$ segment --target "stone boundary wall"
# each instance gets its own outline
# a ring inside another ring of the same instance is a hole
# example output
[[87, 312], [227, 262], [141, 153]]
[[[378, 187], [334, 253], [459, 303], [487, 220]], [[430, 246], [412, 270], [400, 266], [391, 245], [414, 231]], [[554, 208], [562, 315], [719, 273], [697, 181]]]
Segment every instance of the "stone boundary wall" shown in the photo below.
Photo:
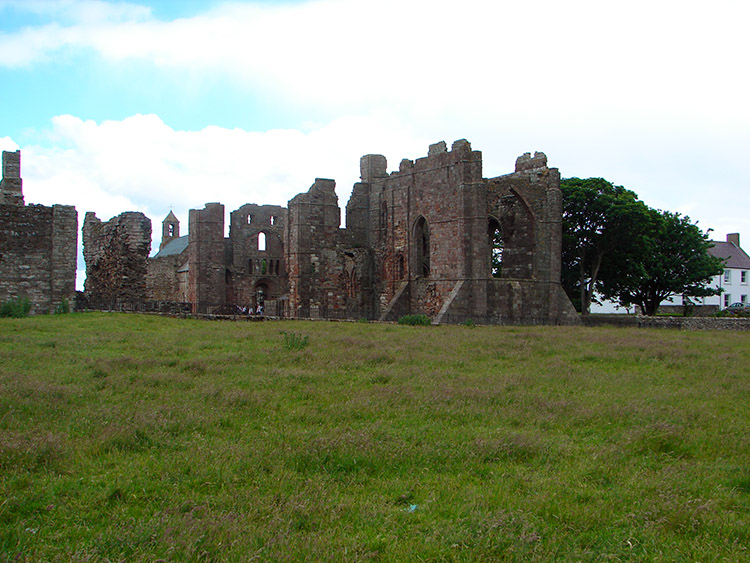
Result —
[[750, 318], [712, 317], [652, 317], [636, 315], [596, 315], [582, 318], [583, 325], [591, 327], [608, 326], [646, 328], [665, 328], [685, 330], [750, 330]]
[[[721, 310], [719, 305], [692, 305], [688, 306], [689, 311], [686, 316], [693, 317], [709, 317], [713, 316]], [[686, 307], [682, 305], [660, 305], [656, 314], [663, 315], [678, 315], [683, 316]]]

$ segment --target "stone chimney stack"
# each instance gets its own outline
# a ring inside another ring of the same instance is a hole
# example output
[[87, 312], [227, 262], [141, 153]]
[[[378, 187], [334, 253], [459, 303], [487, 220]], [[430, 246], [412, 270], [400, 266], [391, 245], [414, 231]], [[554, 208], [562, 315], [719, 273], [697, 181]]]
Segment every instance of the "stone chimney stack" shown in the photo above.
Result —
[[740, 246], [740, 237], [739, 233], [729, 233], [731, 234], [727, 234], [727, 242], [734, 244], [738, 249]]
[[20, 150], [13, 152], [3, 151], [2, 156], [2, 181], [0, 181], [0, 204], [24, 206], [24, 199], [22, 191], [22, 180], [20, 174]]

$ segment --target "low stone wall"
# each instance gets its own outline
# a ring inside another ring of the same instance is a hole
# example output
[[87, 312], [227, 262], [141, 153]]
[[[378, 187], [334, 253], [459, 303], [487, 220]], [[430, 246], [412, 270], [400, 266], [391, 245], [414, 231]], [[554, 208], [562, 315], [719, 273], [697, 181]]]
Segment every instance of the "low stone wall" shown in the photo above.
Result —
[[675, 315], [695, 317], [709, 317], [713, 316], [720, 311], [720, 307], [717, 305], [689, 305], [687, 315], [685, 315], [685, 306], [681, 305], [661, 305], [658, 309], [657, 314], [662, 315]]
[[652, 317], [637, 315], [593, 315], [582, 318], [583, 324], [587, 326], [612, 326], [646, 328], [666, 328], [688, 330], [750, 330], [750, 318], [714, 317]]

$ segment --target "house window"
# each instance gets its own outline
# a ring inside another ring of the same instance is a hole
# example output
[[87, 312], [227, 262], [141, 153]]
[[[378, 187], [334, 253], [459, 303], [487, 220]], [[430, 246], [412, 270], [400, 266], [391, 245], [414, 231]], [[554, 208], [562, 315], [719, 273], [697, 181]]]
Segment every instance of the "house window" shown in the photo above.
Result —
[[740, 301], [744, 304], [748, 303], [747, 302], [747, 295], [741, 295]]
[[743, 270], [743, 271], [740, 272], [741, 280], [740, 278], [741, 284], [747, 284], [747, 276], [748, 272]]
[[732, 295], [724, 293], [724, 305], [725, 309], [727, 307], [731, 304], [731, 296]]
[[724, 271], [724, 282], [727, 283], [731, 283], [731, 270], [727, 269], [725, 270]]

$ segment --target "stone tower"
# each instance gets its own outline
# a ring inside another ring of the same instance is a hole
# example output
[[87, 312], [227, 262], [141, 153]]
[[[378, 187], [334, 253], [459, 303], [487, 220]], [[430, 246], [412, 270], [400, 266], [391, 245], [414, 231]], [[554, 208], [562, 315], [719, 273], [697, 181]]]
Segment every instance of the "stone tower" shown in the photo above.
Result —
[[24, 206], [24, 199], [22, 191], [22, 180], [20, 174], [20, 150], [13, 152], [3, 151], [2, 156], [2, 180], [0, 183], [0, 204]]
[[191, 209], [189, 215], [188, 276], [188, 301], [193, 304], [193, 312], [200, 313], [209, 312], [226, 303], [226, 290], [229, 271], [226, 265], [224, 229], [224, 205], [217, 203], [207, 203], [202, 210]]

